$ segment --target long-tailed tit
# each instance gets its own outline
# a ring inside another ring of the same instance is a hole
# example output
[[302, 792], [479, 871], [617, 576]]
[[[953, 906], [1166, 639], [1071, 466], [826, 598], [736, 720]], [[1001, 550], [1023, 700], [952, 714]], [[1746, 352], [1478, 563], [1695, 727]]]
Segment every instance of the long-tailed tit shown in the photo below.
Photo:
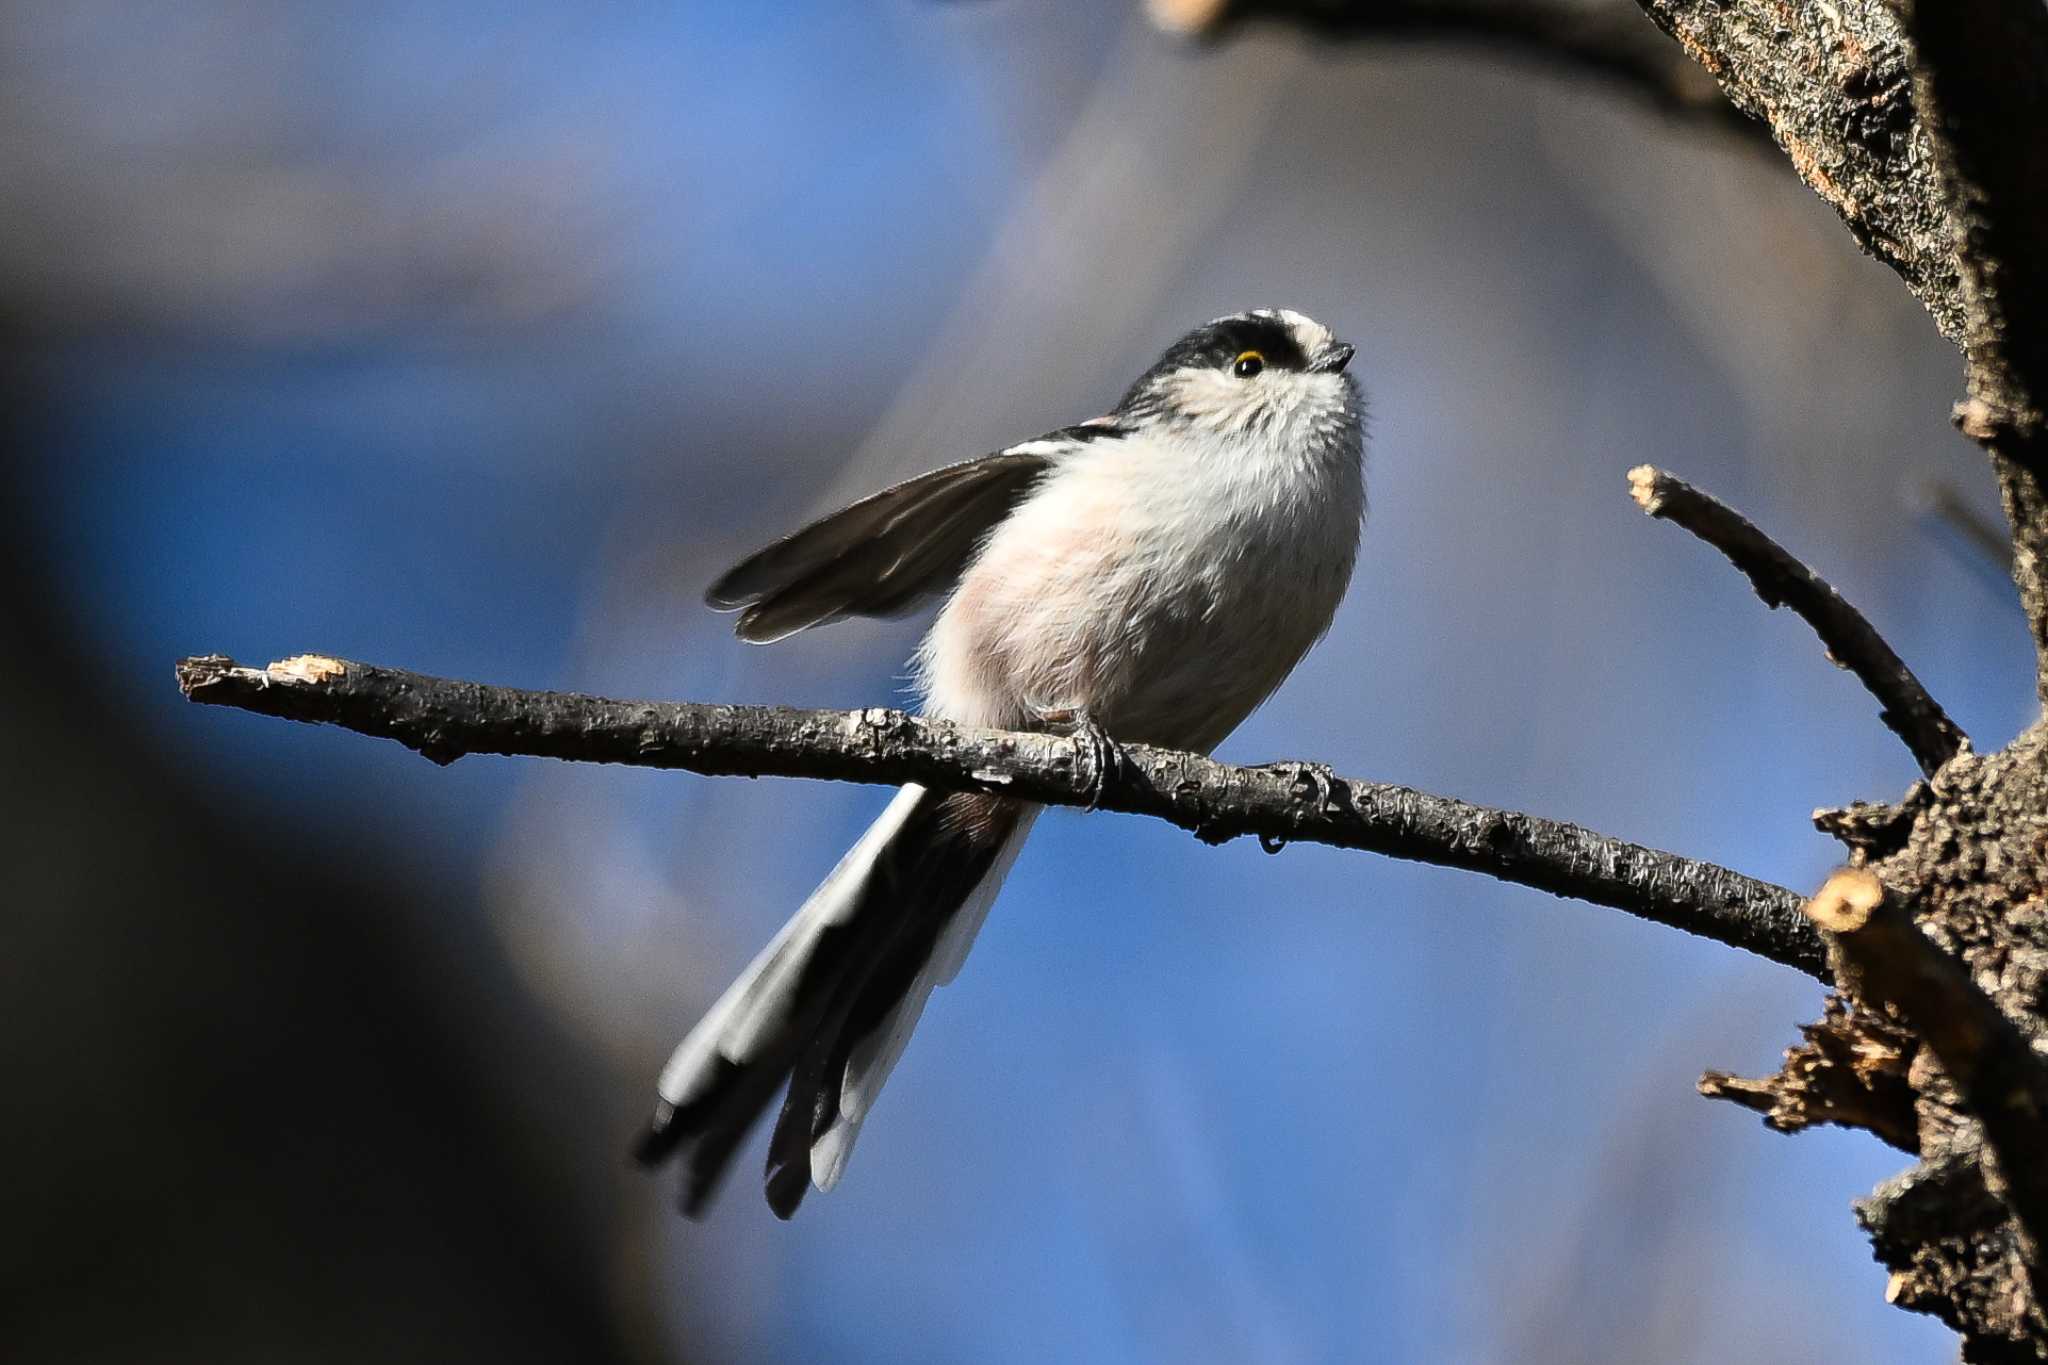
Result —
[[[976, 727], [1082, 729], [1118, 740], [1208, 752], [1262, 702], [1328, 627], [1352, 572], [1365, 508], [1361, 395], [1345, 369], [1354, 349], [1302, 314], [1278, 309], [1228, 316], [1189, 332], [1142, 375], [1111, 414], [911, 479], [820, 520], [746, 559], [708, 589], [711, 607], [738, 611], [737, 636], [761, 644], [846, 617], [898, 614], [937, 594], [946, 598], [915, 659], [926, 713]], [[659, 1102], [637, 1152], [650, 1165], [688, 1144], [684, 1211], [699, 1212], [745, 1134], [788, 1079], [769, 1149], [765, 1191], [776, 1214], [791, 1216], [811, 1184], [828, 1191], [840, 1178], [856, 1135], [936, 985], [952, 981], [1040, 808], [996, 795], [935, 792], [908, 785], [675, 1051], [658, 1081]]]

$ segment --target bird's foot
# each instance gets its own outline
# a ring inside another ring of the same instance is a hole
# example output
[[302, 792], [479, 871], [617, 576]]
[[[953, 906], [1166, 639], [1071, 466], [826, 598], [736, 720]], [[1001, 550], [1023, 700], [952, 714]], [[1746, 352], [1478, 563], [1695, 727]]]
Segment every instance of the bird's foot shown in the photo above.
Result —
[[1077, 740], [1089, 754], [1089, 797], [1085, 809], [1094, 810], [1099, 808], [1115, 773], [1120, 771], [1124, 758], [1121, 748], [1104, 727], [1083, 707], [1054, 707], [1038, 711], [1038, 720], [1048, 732]]

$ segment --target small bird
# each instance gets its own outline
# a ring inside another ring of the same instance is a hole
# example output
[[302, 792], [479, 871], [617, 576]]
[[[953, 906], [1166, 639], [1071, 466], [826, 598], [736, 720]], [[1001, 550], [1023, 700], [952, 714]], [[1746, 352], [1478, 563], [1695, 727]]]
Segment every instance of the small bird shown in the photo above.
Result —
[[[1355, 349], [1300, 312], [1263, 309], [1222, 318], [1188, 332], [1136, 381], [1111, 413], [890, 487], [787, 536], [741, 562], [706, 591], [708, 606], [738, 613], [737, 637], [764, 644], [846, 617], [898, 615], [941, 593], [945, 601], [915, 657], [924, 713], [965, 725], [1078, 733], [1093, 739], [1209, 752], [1264, 700], [1327, 629], [1352, 573], [1365, 512], [1362, 398], [1346, 367]], [[747, 1132], [788, 1080], [767, 1156], [766, 1199], [779, 1218], [792, 1217], [810, 1185], [829, 1192], [933, 988], [954, 979], [1040, 807], [996, 794], [935, 792], [909, 784], [681, 1043], [658, 1079], [658, 1103], [635, 1154], [650, 1167], [688, 1144], [683, 1212], [699, 1215]]]

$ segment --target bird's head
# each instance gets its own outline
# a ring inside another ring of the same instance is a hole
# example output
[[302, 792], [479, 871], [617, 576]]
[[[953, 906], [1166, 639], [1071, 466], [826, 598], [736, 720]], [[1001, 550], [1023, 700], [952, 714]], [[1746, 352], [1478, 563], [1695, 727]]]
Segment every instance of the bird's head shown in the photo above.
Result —
[[1345, 372], [1355, 347], [1336, 339], [1328, 329], [1301, 313], [1282, 309], [1244, 312], [1210, 322], [1181, 337], [1133, 386], [1118, 406], [1117, 416], [1135, 424], [1155, 422], [1225, 437], [1318, 440], [1358, 430], [1361, 400], [1355, 381]]

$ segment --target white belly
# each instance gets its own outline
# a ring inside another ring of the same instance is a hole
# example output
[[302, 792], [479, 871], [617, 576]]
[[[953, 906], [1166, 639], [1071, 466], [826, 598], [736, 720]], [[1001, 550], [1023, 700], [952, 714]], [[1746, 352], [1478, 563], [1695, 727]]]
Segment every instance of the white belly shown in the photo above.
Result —
[[1319, 467], [1257, 468], [1247, 460], [1202, 462], [1178, 444], [1118, 442], [1113, 448], [1093, 447], [1059, 469], [996, 531], [949, 598], [921, 652], [921, 676], [930, 713], [970, 724], [1028, 728], [1047, 710], [1082, 708], [1118, 739], [1208, 751], [1269, 694], [1326, 628], [1349, 580], [1363, 511], [1362, 479], [1355, 456]]

